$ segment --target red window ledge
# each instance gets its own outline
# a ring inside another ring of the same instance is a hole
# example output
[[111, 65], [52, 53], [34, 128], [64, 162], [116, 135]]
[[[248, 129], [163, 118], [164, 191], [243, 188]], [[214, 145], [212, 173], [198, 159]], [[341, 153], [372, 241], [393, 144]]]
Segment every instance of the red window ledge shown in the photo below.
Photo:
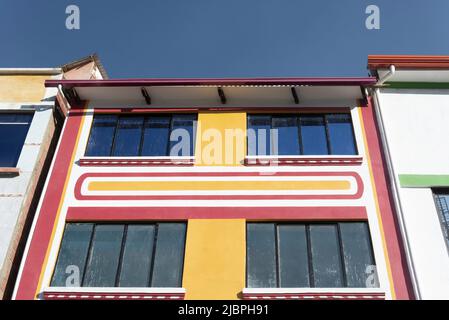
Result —
[[20, 174], [20, 170], [19, 168], [7, 167], [0, 167], [0, 175], [11, 175], [15, 176]]
[[185, 288], [85, 288], [55, 287], [45, 288], [42, 294], [43, 300], [184, 300], [185, 294]]
[[383, 292], [377, 288], [372, 289], [370, 288], [323, 288], [277, 288], [244, 288], [242, 294], [244, 300], [385, 300], [385, 292]]
[[360, 166], [363, 162], [363, 157], [357, 156], [326, 156], [316, 157], [294, 156], [282, 156], [278, 157], [268, 156], [246, 156], [244, 162], [245, 166]]
[[194, 157], [160, 157], [142, 158], [138, 158], [132, 157], [134, 158], [81, 158], [78, 163], [81, 166], [108, 167], [115, 166], [125, 167], [140, 166], [193, 166], [194, 162]]

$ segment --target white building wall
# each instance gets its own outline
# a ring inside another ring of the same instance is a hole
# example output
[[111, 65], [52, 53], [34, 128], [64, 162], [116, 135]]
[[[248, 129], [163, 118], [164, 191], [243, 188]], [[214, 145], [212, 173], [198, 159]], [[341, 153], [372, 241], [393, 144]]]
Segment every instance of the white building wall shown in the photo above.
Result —
[[34, 172], [43, 151], [43, 143], [48, 133], [49, 127], [53, 120], [52, 113], [53, 105], [48, 103], [44, 105], [14, 104], [0, 105], [0, 111], [29, 110], [34, 110], [34, 115], [23, 147], [16, 167], [21, 171], [17, 176], [0, 175], [0, 212], [1, 216], [0, 221], [0, 271], [6, 262], [8, 249], [11, 245], [14, 237], [14, 230], [17, 228], [23, 203], [26, 197], [30, 182], [34, 175], [39, 173]]
[[[379, 102], [397, 183], [400, 187], [399, 175], [403, 174], [424, 175], [449, 175], [449, 146], [447, 142], [449, 135], [449, 90], [404, 90], [382, 89], [379, 98]], [[449, 258], [448, 251], [430, 186], [422, 188], [399, 188], [399, 196], [404, 217], [404, 222], [409, 238], [411, 252], [422, 299], [449, 299]]]

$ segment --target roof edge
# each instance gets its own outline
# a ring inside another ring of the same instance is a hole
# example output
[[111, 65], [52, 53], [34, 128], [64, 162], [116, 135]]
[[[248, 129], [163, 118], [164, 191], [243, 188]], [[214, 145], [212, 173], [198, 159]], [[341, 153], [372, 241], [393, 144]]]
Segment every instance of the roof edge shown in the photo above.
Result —
[[442, 69], [449, 69], [449, 56], [423, 55], [368, 55], [368, 69], [371, 70], [386, 69], [393, 65], [398, 69], [431, 69], [435, 70]]
[[95, 80], [48, 80], [44, 83], [46, 87], [56, 87], [60, 85], [64, 87], [124, 87], [147, 86], [297, 86], [301, 85], [320, 86], [332, 85], [339, 86], [350, 86], [373, 85], [378, 81], [375, 77], [349, 77], [345, 78], [339, 77], [327, 77], [325, 78], [179, 78], [171, 79], [167, 78], [157, 79], [117, 79]]

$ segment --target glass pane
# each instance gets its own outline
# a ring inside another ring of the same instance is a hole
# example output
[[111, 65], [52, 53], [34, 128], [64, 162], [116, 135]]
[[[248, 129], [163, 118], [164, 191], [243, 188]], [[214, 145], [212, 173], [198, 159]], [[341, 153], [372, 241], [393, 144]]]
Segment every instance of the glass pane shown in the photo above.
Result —
[[270, 155], [271, 146], [270, 139], [271, 120], [271, 116], [263, 115], [248, 115], [248, 131], [252, 130], [254, 134], [254, 139], [251, 138], [251, 134], [248, 132], [248, 155]]
[[314, 286], [320, 288], [344, 287], [342, 272], [342, 267], [338, 240], [337, 229], [335, 225], [310, 225], [310, 238], [312, 255], [312, 259], [314, 282]]
[[117, 273], [120, 254], [121, 250], [124, 227], [123, 225], [97, 225], [95, 228], [91, 251], [85, 275], [83, 286], [88, 287], [114, 287]]
[[323, 116], [304, 116], [300, 118], [301, 131], [301, 135], [303, 151], [303, 155], [327, 155], [328, 151], [326, 135], [326, 131]]
[[[188, 114], [180, 115], [174, 115], [172, 121], [172, 127], [170, 141], [170, 156], [192, 156], [194, 153], [194, 147], [197, 115]], [[184, 139], [188, 139], [188, 144], [182, 143], [181, 146], [187, 146], [178, 150], [178, 148], [172, 148]], [[188, 145], [188, 151], [186, 148]]]
[[445, 235], [446, 242], [449, 247], [449, 195], [447, 194], [436, 194], [435, 196], [435, 200], [438, 211], [439, 217], [442, 226], [444, 237]]
[[[278, 135], [278, 142], [277, 155], [300, 155], [299, 140], [299, 134], [298, 121], [297, 117], [291, 116], [289, 117], [285, 116], [282, 117], [273, 117], [272, 121], [273, 125], [272, 129], [277, 129]], [[275, 146], [273, 144], [272, 148], [273, 154], [276, 154], [275, 150]]]
[[152, 262], [155, 227], [154, 225], [129, 225], [127, 231], [119, 282], [119, 287], [148, 287], [149, 283], [150, 271]]
[[184, 255], [184, 251], [186, 227], [185, 223], [163, 223], [158, 225], [156, 249], [152, 281], [152, 287], [180, 287], [182, 283], [182, 274]]
[[141, 156], [167, 156], [168, 154], [169, 133], [170, 125], [170, 117], [151, 117], [146, 119], [144, 129], [144, 135]]
[[371, 272], [367, 273], [367, 267], [375, 264], [372, 255], [372, 248], [367, 224], [355, 222], [353, 223], [340, 223], [340, 231], [344, 256], [344, 260], [348, 287], [366, 287], [366, 281]]
[[280, 287], [310, 287], [309, 278], [308, 256], [306, 232], [304, 225], [280, 225], [278, 228], [279, 254], [279, 265]]
[[349, 114], [334, 114], [326, 116], [328, 127], [329, 134], [329, 138], [331, 149], [332, 154], [337, 155], [354, 155], [357, 153], [356, 149], [351, 117]]
[[98, 115], [94, 117], [86, 151], [86, 156], [110, 156], [111, 154], [112, 142], [114, 137], [115, 129], [116, 131], [117, 116], [109, 115]]
[[81, 286], [81, 282], [88, 253], [91, 236], [93, 228], [93, 224], [67, 224], [64, 233], [55, 269], [51, 283], [51, 286], [61, 287], [70, 286]]
[[275, 225], [270, 223], [249, 223], [247, 226], [247, 287], [254, 288], [277, 287], [276, 272], [276, 252]]
[[116, 136], [114, 141], [113, 156], [137, 156], [139, 155], [141, 140], [143, 125], [144, 117], [121, 117], [118, 123]]
[[5, 113], [0, 115], [0, 167], [16, 167], [24, 143], [34, 114], [9, 114]]

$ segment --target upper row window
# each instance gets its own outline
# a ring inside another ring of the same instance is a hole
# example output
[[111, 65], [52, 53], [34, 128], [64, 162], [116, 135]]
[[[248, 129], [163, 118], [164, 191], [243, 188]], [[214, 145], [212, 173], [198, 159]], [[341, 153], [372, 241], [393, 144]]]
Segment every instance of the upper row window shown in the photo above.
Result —
[[[138, 116], [95, 115], [86, 151], [86, 156], [194, 156], [194, 143], [197, 115], [191, 114], [177, 114], [175, 115]], [[351, 118], [350, 114], [340, 114], [300, 115], [269, 115], [265, 114], [248, 115], [248, 155], [356, 155], [357, 151]]]
[[357, 152], [351, 118], [350, 114], [299, 115], [267, 115], [248, 115], [248, 127], [249, 131], [248, 140], [248, 155], [355, 155]]
[[[180, 114], [176, 115], [134, 116], [98, 115], [94, 117], [93, 123], [86, 151], [86, 156], [192, 156], [194, 147], [194, 130], [197, 116], [190, 114]], [[187, 137], [189, 144], [181, 149], [172, 147]], [[180, 150], [184, 154], [178, 154]]]
[[16, 166], [33, 117], [33, 113], [0, 113], [0, 167], [14, 167]]

